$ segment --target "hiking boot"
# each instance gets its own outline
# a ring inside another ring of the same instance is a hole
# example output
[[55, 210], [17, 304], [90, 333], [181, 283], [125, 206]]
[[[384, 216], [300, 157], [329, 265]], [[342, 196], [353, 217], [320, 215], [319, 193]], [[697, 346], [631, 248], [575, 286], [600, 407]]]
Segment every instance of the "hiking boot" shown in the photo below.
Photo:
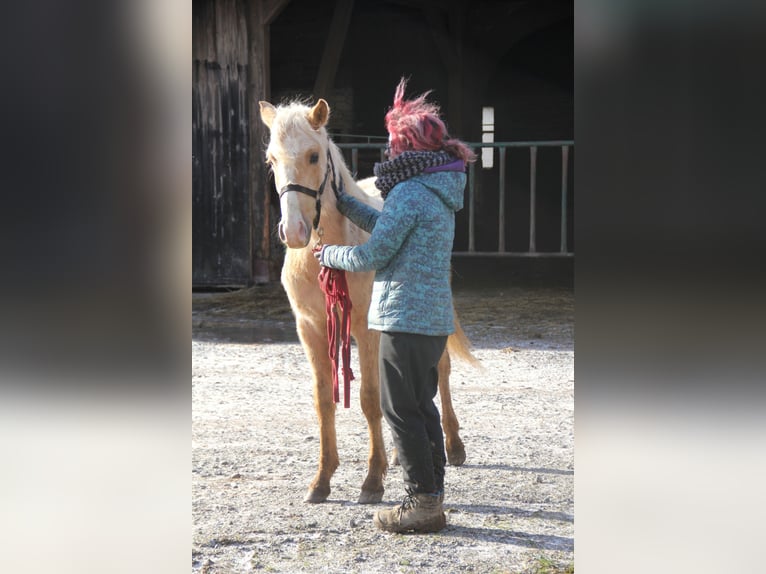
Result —
[[408, 489], [408, 494], [401, 505], [387, 510], [380, 510], [375, 513], [373, 521], [376, 527], [385, 531], [398, 533], [411, 531], [418, 532], [436, 532], [446, 527], [446, 520], [442, 507], [443, 493], [435, 494], [415, 493]]

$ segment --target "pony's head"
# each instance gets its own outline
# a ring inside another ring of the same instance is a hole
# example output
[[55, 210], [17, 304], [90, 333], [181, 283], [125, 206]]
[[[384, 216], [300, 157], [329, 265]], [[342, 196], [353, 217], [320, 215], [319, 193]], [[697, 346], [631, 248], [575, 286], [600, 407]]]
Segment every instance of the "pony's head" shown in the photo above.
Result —
[[311, 236], [311, 229], [318, 216], [318, 198], [328, 196], [321, 193], [329, 188], [330, 168], [328, 160], [328, 138], [325, 128], [330, 112], [327, 102], [321, 99], [312, 107], [296, 102], [276, 107], [268, 102], [259, 101], [262, 121], [269, 127], [271, 135], [266, 152], [266, 160], [273, 172], [277, 189], [280, 194], [281, 219], [278, 226], [279, 239], [289, 248], [303, 248], [307, 246]]

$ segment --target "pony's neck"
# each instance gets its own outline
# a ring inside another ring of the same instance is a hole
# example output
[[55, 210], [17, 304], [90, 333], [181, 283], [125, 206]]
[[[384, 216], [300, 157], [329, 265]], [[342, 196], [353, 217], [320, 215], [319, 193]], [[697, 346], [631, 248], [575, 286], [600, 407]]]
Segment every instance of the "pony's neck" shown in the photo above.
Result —
[[339, 179], [343, 180], [345, 193], [358, 198], [364, 197], [366, 194], [354, 179], [345, 162], [344, 156], [338, 147], [330, 140], [328, 140], [331, 147], [331, 152], [336, 168], [336, 173]]
[[[347, 244], [347, 233], [349, 222], [337, 209], [335, 194], [332, 187], [332, 183], [328, 180], [321, 198], [321, 208], [320, 227], [322, 231], [322, 242], [329, 244]], [[363, 196], [364, 192], [353, 178], [347, 166], [340, 150], [332, 141], [328, 139], [333, 163], [335, 168], [336, 185], [340, 188], [342, 183], [344, 192], [358, 198]], [[313, 230], [313, 239], [316, 240], [317, 231]]]

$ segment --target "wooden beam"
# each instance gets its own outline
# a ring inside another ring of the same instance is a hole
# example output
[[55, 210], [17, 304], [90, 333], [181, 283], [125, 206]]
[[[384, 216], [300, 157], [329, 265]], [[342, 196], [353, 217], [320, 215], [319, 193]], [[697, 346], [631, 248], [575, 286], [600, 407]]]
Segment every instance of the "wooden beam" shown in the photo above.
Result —
[[266, 26], [270, 25], [279, 15], [285, 7], [289, 4], [290, 0], [250, 0], [250, 2], [257, 2], [263, 4], [263, 25]]
[[449, 72], [448, 87], [448, 118], [449, 128], [454, 137], [465, 138], [463, 115], [465, 82], [463, 49], [465, 33], [465, 26], [467, 19], [467, 10], [465, 4], [458, 0], [453, 0], [449, 7], [449, 21], [453, 50], [453, 61], [448, 67]]
[[450, 65], [454, 58], [455, 50], [448, 27], [443, 20], [443, 10], [430, 6], [424, 6], [423, 12], [429, 25], [433, 39], [446, 69], [450, 70]]
[[446, 111], [446, 118], [451, 134], [455, 137], [465, 138], [463, 131], [463, 110], [464, 76], [463, 41], [467, 16], [465, 4], [457, 0], [452, 0], [447, 6], [446, 15], [443, 8], [437, 8], [432, 5], [423, 5], [423, 12], [429, 24], [436, 46], [448, 75], [448, 107]]
[[249, 144], [249, 177], [247, 188], [250, 201], [250, 252], [251, 280], [256, 284], [269, 282], [270, 232], [270, 190], [262, 143], [266, 138], [266, 129], [260, 118], [259, 101], [267, 98], [267, 79], [270, 73], [267, 45], [267, 27], [264, 23], [264, 3], [259, 0], [246, 2], [247, 12], [248, 59], [248, 80], [247, 91], [249, 126], [248, 140]]
[[336, 0], [335, 8], [333, 14], [328, 35], [314, 87], [313, 93], [316, 98], [322, 97], [327, 98], [334, 85], [337, 71], [353, 9], [354, 0]]

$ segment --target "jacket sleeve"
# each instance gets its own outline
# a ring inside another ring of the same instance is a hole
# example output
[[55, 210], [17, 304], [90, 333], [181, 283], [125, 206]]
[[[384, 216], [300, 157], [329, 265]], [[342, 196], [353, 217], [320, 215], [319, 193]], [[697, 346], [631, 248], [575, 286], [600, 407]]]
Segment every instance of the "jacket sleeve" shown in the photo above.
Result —
[[397, 253], [416, 223], [419, 209], [418, 194], [425, 192], [419, 184], [410, 184], [402, 183], [393, 188], [375, 225], [367, 242], [358, 246], [347, 246], [327, 245], [322, 252], [322, 264], [328, 267], [355, 272], [375, 270], [385, 267]]
[[371, 234], [379, 217], [381, 212], [350, 195], [345, 192], [337, 197], [336, 203], [338, 210], [351, 221], [366, 232]]

